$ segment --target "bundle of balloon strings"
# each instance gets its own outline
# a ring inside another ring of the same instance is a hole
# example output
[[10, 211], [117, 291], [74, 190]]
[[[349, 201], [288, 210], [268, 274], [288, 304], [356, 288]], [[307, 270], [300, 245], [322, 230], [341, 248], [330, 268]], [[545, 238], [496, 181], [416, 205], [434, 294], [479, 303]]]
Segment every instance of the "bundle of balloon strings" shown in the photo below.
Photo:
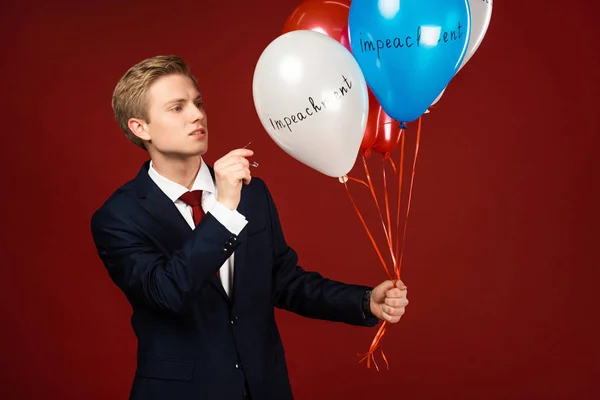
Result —
[[[393, 281], [394, 285], [400, 280], [406, 233], [407, 222], [410, 209], [416, 164], [419, 148], [421, 129], [421, 116], [418, 121], [415, 149], [412, 167], [405, 218], [402, 233], [402, 241], [400, 242], [400, 219], [402, 190], [406, 126], [402, 123], [400, 139], [400, 156], [398, 169], [393, 161], [389, 153], [385, 154], [382, 160], [383, 190], [385, 209], [385, 220], [367, 163], [367, 158], [363, 152], [362, 161], [367, 181], [348, 176], [340, 177], [340, 182], [344, 184], [348, 196], [365, 230], [389, 279]], [[384, 232], [387, 249], [390, 253], [391, 265], [388, 266], [379, 247], [360, 210], [351, 194], [347, 182], [352, 181], [367, 187], [374, 201]], [[382, 340], [388, 328], [388, 322], [383, 320], [367, 352], [359, 355], [361, 363], [365, 361], [369, 369], [372, 361], [378, 372], [379, 370], [375, 357], [375, 352], [379, 349], [388, 370], [389, 363], [383, 351]], [[398, 180], [398, 191], [395, 231], [392, 230], [390, 205], [385, 164], [389, 163]]]

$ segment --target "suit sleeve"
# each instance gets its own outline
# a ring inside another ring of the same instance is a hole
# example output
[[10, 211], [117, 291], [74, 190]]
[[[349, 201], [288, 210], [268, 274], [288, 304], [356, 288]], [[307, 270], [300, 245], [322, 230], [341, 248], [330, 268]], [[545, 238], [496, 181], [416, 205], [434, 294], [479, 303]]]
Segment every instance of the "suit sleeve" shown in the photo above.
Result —
[[276, 307], [284, 309], [306, 317], [344, 323], [361, 326], [373, 326], [377, 324], [378, 319], [366, 317], [363, 311], [362, 303], [365, 292], [372, 288], [367, 286], [347, 284], [329, 279], [316, 272], [306, 271], [298, 264], [297, 253], [287, 243], [284, 236], [275, 204], [269, 190], [265, 187], [270, 217], [274, 256], [273, 277], [274, 299]]
[[91, 223], [92, 235], [100, 257], [112, 279], [132, 303], [143, 303], [153, 308], [185, 314], [196, 295], [234, 251], [238, 244], [236, 235], [232, 234], [211, 215], [207, 214], [193, 232], [183, 247], [168, 256], [154, 248], [149, 239], [139, 232], [133, 223], [124, 216], [108, 208], [103, 208], [93, 215]]

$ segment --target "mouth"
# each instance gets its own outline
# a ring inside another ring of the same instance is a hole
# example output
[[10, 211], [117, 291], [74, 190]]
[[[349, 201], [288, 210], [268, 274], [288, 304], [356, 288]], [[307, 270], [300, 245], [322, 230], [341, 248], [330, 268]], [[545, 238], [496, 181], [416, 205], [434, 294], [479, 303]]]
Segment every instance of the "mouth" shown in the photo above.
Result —
[[206, 130], [204, 128], [200, 128], [200, 129], [194, 131], [189, 134], [191, 136], [202, 136], [206, 134]]

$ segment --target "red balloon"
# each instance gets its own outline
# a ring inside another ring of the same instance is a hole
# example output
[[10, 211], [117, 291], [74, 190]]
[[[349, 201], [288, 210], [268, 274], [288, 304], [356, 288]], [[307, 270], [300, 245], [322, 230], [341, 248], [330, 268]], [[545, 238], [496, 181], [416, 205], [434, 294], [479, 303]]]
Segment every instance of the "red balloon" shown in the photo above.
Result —
[[360, 149], [364, 151], [369, 151], [375, 143], [378, 129], [377, 125], [377, 121], [379, 113], [381, 109], [377, 100], [373, 94], [370, 89], [368, 89], [369, 99], [369, 111], [368, 118], [363, 139], [361, 144]]
[[[305, 0], [294, 10], [285, 23], [282, 34], [296, 30], [311, 30], [326, 34], [342, 44], [351, 52], [348, 27], [348, 19], [351, 0]], [[400, 136], [400, 124], [385, 113], [374, 95], [369, 88], [369, 114], [362, 142], [360, 148], [368, 156], [371, 150], [385, 154], [392, 151], [398, 144]]]
[[371, 114], [371, 108], [369, 110], [369, 119], [367, 123], [368, 125], [373, 118], [373, 124], [376, 130], [374, 143], [372, 145], [372, 150], [384, 154], [392, 152], [398, 144], [402, 133], [401, 124], [388, 116], [373, 95], [374, 102], [370, 100], [369, 107], [372, 104], [377, 104], [374, 111], [375, 115]]
[[401, 132], [400, 123], [392, 119], [383, 109], [374, 95], [369, 88], [369, 113], [365, 131], [360, 148], [368, 158], [372, 150], [384, 154], [393, 151], [399, 142]]
[[311, 30], [326, 34], [339, 42], [343, 31], [347, 27], [349, 14], [350, 0], [305, 0], [300, 4], [288, 18], [284, 26], [282, 34], [296, 30]]
[[350, 42], [348, 26], [346, 26], [342, 31], [340, 41], [342, 45], [344, 45], [345, 48], [352, 53]]

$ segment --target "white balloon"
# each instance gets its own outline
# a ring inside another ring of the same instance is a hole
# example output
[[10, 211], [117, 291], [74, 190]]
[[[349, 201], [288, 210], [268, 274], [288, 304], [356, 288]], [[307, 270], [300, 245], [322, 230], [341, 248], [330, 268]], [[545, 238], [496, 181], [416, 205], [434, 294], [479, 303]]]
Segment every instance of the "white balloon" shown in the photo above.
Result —
[[[441, 98], [443, 95], [446, 89], [445, 87], [442, 91], [431, 104], [430, 107], [435, 105]], [[428, 108], [423, 114], [430, 113], [430, 111]]]
[[[469, 3], [471, 15], [471, 34], [466, 54], [458, 68], [455, 75], [463, 68], [480, 46], [487, 32], [491, 19], [493, 4], [493, 0], [469, 0]], [[431, 104], [433, 106], [440, 100], [447, 87], [446, 87]], [[425, 113], [429, 113], [430, 111], [426, 109]]]
[[477, 50], [482, 42], [487, 32], [491, 20], [493, 4], [493, 0], [469, 0], [469, 3], [471, 15], [471, 33], [467, 51], [457, 71], [457, 73], [463, 68]]
[[445, 87], [442, 91], [432, 103], [431, 105], [433, 106], [434, 105], [440, 100], [444, 93], [446, 89]]
[[259, 58], [253, 75], [253, 97], [256, 110], [262, 125], [270, 136], [285, 152], [306, 165], [328, 176], [339, 178], [347, 174], [354, 166], [364, 134], [368, 117], [368, 93], [366, 81], [358, 64], [350, 52], [341, 44], [329, 36], [309, 30], [297, 30], [283, 34], [269, 44]]

